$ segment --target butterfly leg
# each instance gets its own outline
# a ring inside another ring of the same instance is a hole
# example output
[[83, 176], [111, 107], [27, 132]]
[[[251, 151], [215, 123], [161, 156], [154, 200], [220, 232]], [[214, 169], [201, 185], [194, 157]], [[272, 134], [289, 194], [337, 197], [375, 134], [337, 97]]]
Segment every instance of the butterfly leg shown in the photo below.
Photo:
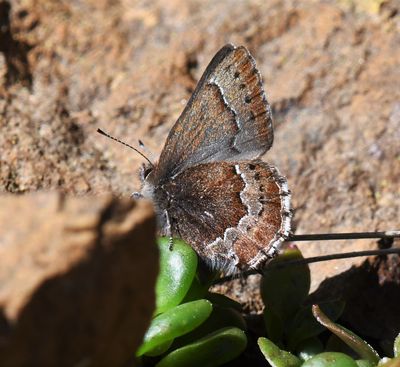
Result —
[[165, 229], [166, 235], [169, 239], [169, 250], [172, 251], [173, 249], [173, 239], [172, 235], [170, 218], [167, 210], [165, 208], [164, 213], [164, 214], [166, 221], [166, 227]]
[[130, 196], [132, 199], [136, 199], [137, 200], [143, 198], [143, 195], [139, 192], [133, 192]]

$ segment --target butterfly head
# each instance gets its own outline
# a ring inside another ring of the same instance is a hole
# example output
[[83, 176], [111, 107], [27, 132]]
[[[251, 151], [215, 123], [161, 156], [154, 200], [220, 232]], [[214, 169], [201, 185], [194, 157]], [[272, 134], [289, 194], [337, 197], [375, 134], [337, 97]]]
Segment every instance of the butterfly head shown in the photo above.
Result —
[[139, 175], [141, 182], [144, 183], [147, 179], [152, 177], [152, 173], [154, 168], [154, 166], [149, 164], [145, 164], [143, 163], [140, 168]]
[[139, 172], [139, 176], [141, 183], [141, 185], [140, 196], [144, 198], [153, 199], [154, 195], [154, 189], [155, 187], [153, 177], [154, 166], [149, 164], [145, 164], [143, 163], [140, 168]]

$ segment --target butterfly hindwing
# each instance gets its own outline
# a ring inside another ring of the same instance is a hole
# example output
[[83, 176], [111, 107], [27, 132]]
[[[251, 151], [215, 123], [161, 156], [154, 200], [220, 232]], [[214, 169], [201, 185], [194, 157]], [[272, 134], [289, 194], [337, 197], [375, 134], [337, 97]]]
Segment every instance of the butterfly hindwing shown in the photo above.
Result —
[[269, 257], [273, 256], [278, 246], [288, 234], [290, 223], [290, 215], [289, 194], [285, 177], [281, 176], [276, 168], [261, 161], [243, 161], [239, 162], [217, 162], [196, 165], [185, 170], [165, 185], [165, 190], [169, 192], [172, 204], [168, 212], [171, 220], [172, 234], [180, 237], [189, 242], [200, 256], [205, 259], [212, 259], [212, 266], [223, 269], [228, 272], [240, 269], [254, 268]]

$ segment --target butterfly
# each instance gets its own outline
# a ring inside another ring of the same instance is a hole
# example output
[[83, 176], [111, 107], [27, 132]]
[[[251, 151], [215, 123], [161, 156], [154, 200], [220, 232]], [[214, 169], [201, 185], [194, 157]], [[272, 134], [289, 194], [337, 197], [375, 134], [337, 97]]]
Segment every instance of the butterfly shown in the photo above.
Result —
[[137, 149], [99, 130], [97, 131], [133, 149], [150, 162], [142, 167], [140, 175], [142, 186], [140, 193], [134, 193], [135, 198], [143, 197], [153, 200], [161, 234], [170, 237], [179, 237], [190, 244], [204, 262], [228, 275], [252, 269], [260, 271], [266, 261], [274, 257], [290, 233], [292, 212], [290, 205], [290, 193], [286, 180], [273, 165], [264, 162], [259, 158], [272, 147], [273, 139], [272, 113], [263, 89], [261, 77], [253, 58], [245, 47], [228, 44], [217, 52], [206, 69], [181, 115], [170, 131], [157, 163], [153, 163]]
[[280, 174], [277, 168], [259, 159], [273, 144], [272, 114], [263, 89], [261, 77], [253, 58], [245, 47], [228, 44], [217, 52], [206, 69], [184, 110], [170, 131], [157, 163], [144, 166], [141, 172], [142, 187], [139, 195], [153, 201], [159, 222], [160, 234], [172, 237], [179, 237], [191, 245], [200, 257], [213, 268], [229, 274], [250, 269], [260, 269], [267, 260], [274, 257], [282, 242], [288, 237], [291, 225], [290, 195], [286, 178]]

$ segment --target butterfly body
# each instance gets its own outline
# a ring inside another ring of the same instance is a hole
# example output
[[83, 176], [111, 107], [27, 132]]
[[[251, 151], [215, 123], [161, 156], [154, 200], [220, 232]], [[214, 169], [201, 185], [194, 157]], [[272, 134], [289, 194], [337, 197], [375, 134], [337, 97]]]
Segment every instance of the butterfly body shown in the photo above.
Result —
[[247, 48], [225, 45], [215, 56], [207, 68], [182, 114], [170, 131], [158, 162], [154, 166], [143, 169], [141, 195], [153, 200], [159, 221], [160, 234], [180, 237], [190, 244], [203, 260], [215, 268], [231, 273], [252, 268], [259, 269], [266, 260], [273, 257], [280, 245], [290, 233], [290, 195], [285, 178], [279, 174], [278, 169], [258, 159], [272, 146], [273, 134], [271, 111], [262, 87], [261, 77]]

